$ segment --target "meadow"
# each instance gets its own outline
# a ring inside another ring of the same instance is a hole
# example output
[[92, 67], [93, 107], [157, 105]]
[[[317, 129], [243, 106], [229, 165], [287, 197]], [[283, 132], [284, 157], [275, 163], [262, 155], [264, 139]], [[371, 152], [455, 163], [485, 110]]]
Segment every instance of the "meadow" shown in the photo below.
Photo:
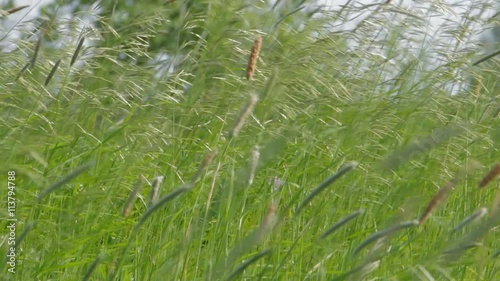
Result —
[[[389, 2], [370, 6], [348, 5], [337, 11], [301, 6], [304, 1], [277, 1], [275, 6], [259, 1], [198, 1], [167, 1], [153, 9], [149, 2], [136, 14], [113, 10], [83, 9], [68, 17], [55, 14], [44, 21], [17, 22], [1, 39], [5, 51], [0, 52], [0, 139], [2, 192], [0, 214], [6, 226], [1, 233], [2, 280], [359, 280], [500, 280], [500, 142], [499, 59], [480, 43], [468, 40], [474, 31], [467, 28], [470, 23], [445, 25], [450, 39], [440, 45], [429, 44], [423, 35], [425, 14]], [[332, 30], [338, 22], [348, 21], [353, 12], [364, 9], [369, 17], [344, 31]], [[4, 18], [27, 10], [4, 10]]]

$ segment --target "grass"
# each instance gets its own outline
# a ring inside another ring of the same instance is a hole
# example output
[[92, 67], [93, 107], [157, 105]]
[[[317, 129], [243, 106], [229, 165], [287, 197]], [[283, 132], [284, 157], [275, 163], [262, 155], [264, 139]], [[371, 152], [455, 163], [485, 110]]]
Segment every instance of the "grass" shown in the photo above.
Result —
[[[448, 62], [436, 67], [421, 38], [408, 37], [404, 31], [417, 31], [423, 22], [395, 4], [373, 6], [369, 21], [358, 24], [352, 32], [334, 33], [325, 28], [333, 19], [342, 20], [352, 14], [351, 7], [338, 12], [302, 9], [286, 3], [278, 4], [269, 20], [257, 13], [271, 9], [260, 2], [251, 7], [212, 1], [209, 10], [187, 14], [177, 23], [161, 14], [182, 6], [177, 0], [161, 9], [130, 19], [126, 28], [116, 30], [111, 19], [96, 17], [95, 29], [80, 26], [78, 19], [89, 15], [81, 11], [68, 20], [54, 16], [42, 32], [34, 34], [18, 25], [14, 28], [22, 34], [14, 51], [0, 53], [1, 81], [0, 149], [6, 163], [0, 167], [4, 184], [15, 182], [14, 194], [1, 193], [2, 203], [15, 196], [16, 240], [15, 275], [8, 272], [10, 265], [2, 262], [3, 280], [495, 280], [500, 274], [498, 163], [499, 156], [498, 119], [498, 58], [490, 57], [477, 66], [470, 65], [482, 58], [459, 44], [464, 41], [458, 26], [448, 25], [457, 50], [446, 49], [449, 43], [434, 47], [448, 50], [434, 58]], [[148, 47], [165, 25], [177, 27], [166, 63], [139, 63], [143, 59], [156, 58], [163, 54]], [[8, 233], [2, 232], [1, 254], [8, 261]], [[480, 83], [470, 85], [454, 73], [465, 73]], [[417, 55], [404, 42], [421, 43]], [[260, 54], [250, 54], [254, 41], [259, 43]], [[0, 211], [1, 217], [8, 219], [7, 204]], [[46, 27], [52, 23], [64, 32]], [[460, 89], [452, 95], [450, 85]]]

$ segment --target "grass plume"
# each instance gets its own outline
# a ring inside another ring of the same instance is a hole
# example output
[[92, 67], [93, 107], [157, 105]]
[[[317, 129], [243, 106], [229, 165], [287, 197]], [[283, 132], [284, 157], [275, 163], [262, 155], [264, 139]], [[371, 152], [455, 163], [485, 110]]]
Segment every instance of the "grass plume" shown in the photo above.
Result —
[[82, 279], [82, 281], [86, 281], [91, 280], [91, 276], [92, 274], [95, 270], [103, 258], [103, 257], [100, 253], [96, 258], [91, 264], [86, 271]]
[[73, 65], [76, 61], [83, 45], [86, 37], [82, 36], [79, 41], [75, 50], [73, 54], [70, 62], [70, 66], [74, 66]]
[[58, 68], [61, 61], [61, 59], [59, 59], [54, 65], [51, 70], [45, 81], [44, 86], [47, 86], [51, 80], [53, 76]]
[[190, 181], [193, 185], [194, 184], [200, 179], [207, 168], [212, 162], [216, 154], [216, 152], [214, 151], [210, 151], [212, 152], [207, 153], [204, 158], [197, 170], [197, 171]]
[[143, 176], [139, 176], [138, 180], [137, 180], [132, 189], [128, 197], [123, 209], [122, 214], [123, 217], [127, 217], [130, 213], [132, 209], [134, 202], [135, 202], [140, 189], [143, 186], [144, 182]]
[[229, 132], [229, 137], [232, 138], [236, 137], [243, 126], [247, 118], [251, 115], [258, 100], [258, 96], [254, 94], [251, 94], [249, 98], [247, 103], [246, 104], [242, 109], [239, 114], [232, 129]]
[[379, 239], [383, 238], [390, 235], [395, 232], [403, 229], [413, 227], [418, 225], [420, 221], [416, 220], [411, 220], [413, 221], [407, 221], [400, 223], [381, 231], [375, 233], [371, 235], [361, 243], [357, 246], [353, 252], [353, 255], [357, 254], [358, 252], [368, 245], [374, 242]]
[[348, 222], [352, 220], [360, 215], [364, 213], [364, 209], [360, 209], [356, 211], [343, 218], [326, 231], [319, 237], [320, 240], [325, 238], [333, 233]]
[[479, 188], [482, 188], [489, 184], [492, 181], [497, 177], [500, 175], [500, 163], [496, 163], [491, 169], [481, 180], [479, 183]]
[[233, 272], [230, 274], [226, 280], [228, 281], [233, 280], [243, 273], [244, 270], [252, 264], [254, 263], [265, 256], [271, 253], [272, 251], [271, 249], [267, 249], [255, 255], [246, 261], [241, 265]]
[[480, 208], [480, 209], [470, 215], [463, 220], [456, 226], [450, 231], [453, 232], [457, 231], [461, 229], [465, 226], [478, 220], [487, 214], [487, 208]]
[[30, 64], [31, 68], [34, 68], [37, 60], [38, 54], [40, 50], [42, 40], [43, 36], [40, 36], [36, 43], [35, 48], [32, 59]]
[[262, 37], [259, 35], [257, 35], [256, 39], [255, 39], [252, 47], [247, 65], [246, 74], [246, 78], [250, 80], [253, 78], [261, 47], [262, 41]]
[[6, 10], [5, 12], [9, 14], [12, 14], [22, 10], [30, 6], [28, 5], [24, 5], [17, 7]]
[[158, 201], [159, 195], [159, 190], [164, 178], [163, 176], [159, 176], [154, 178], [151, 184], [151, 189], [149, 199], [149, 206], [153, 205]]
[[16, 76], [14, 80], [15, 81], [17, 81], [24, 73], [29, 67], [31, 64], [31, 62], [27, 62], [29, 63], [26, 63]]
[[250, 186], [252, 185], [254, 181], [255, 173], [256, 172], [260, 157], [260, 147], [257, 145], [255, 145], [252, 150], [250, 160], [250, 168], [248, 180], [248, 185]]
[[315, 197], [326, 188], [345, 174], [355, 168], [358, 164], [357, 162], [351, 162], [344, 165], [335, 173], [319, 185], [300, 203], [295, 212], [295, 216], [296, 215]]
[[44, 197], [53, 192], [60, 187], [67, 183], [87, 170], [95, 164], [91, 162], [86, 164], [85, 164], [78, 167], [63, 177], [58, 181], [54, 183], [42, 191], [37, 197], [37, 202], [40, 202]]
[[424, 211], [421, 215], [419, 219], [419, 223], [422, 224], [424, 223], [433, 210], [445, 200], [450, 192], [452, 191], [455, 185], [455, 181], [452, 180], [448, 182], [438, 190], [437, 194], [433, 197], [426, 207]]

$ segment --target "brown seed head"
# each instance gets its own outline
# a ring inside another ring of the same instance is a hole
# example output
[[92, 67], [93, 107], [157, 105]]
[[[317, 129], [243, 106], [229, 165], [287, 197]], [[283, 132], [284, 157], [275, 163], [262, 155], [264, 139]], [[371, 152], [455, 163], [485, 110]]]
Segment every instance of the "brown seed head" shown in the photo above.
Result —
[[500, 163], [497, 163], [496, 165], [492, 167], [492, 168], [484, 177], [479, 183], [479, 188], [483, 188], [484, 187], [489, 183], [495, 179], [493, 178], [495, 178], [500, 175]]
[[257, 36], [252, 47], [247, 66], [246, 75], [247, 79], [252, 79], [253, 77], [256, 65], [260, 51], [261, 47], [262, 39], [260, 35], [257, 35]]

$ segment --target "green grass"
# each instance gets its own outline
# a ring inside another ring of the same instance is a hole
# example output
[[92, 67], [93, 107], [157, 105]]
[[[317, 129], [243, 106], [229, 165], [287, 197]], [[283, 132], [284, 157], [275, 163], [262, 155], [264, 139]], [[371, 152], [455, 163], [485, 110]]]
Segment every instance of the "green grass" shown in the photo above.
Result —
[[[478, 189], [478, 182], [500, 158], [498, 130], [498, 58], [487, 59], [488, 69], [469, 66], [480, 58], [472, 51], [445, 54], [457, 60], [436, 68], [423, 53], [413, 60], [407, 58], [409, 51], [398, 44], [405, 36], [401, 29], [419, 28], [418, 19], [407, 26], [392, 22], [383, 6], [371, 15], [377, 25], [361, 24], [354, 33], [331, 33], [324, 29], [326, 23], [345, 14], [326, 13], [323, 19], [283, 3], [269, 19], [236, 2], [212, 1], [208, 10], [184, 14], [185, 18], [167, 18], [164, 14], [183, 5], [177, 1], [156, 12], [149, 11], [128, 21], [126, 28], [115, 31], [111, 19], [99, 18], [95, 28], [82, 29], [77, 20], [86, 13], [76, 14], [74, 19], [53, 18], [53, 24], [67, 27], [61, 36], [69, 36], [56, 48], [49, 45], [56, 31], [46, 31], [37, 52], [37, 37], [29, 38], [27, 30], [17, 27], [25, 36], [16, 41], [17, 50], [1, 53], [0, 141], [2, 184], [7, 187], [8, 171], [15, 171], [17, 234], [15, 275], [8, 272], [9, 264], [1, 263], [3, 280], [468, 280], [495, 280], [500, 277], [499, 238], [498, 183], [496, 179], [483, 189]], [[156, 67], [170, 63], [140, 63], [144, 58], [158, 56], [160, 49], [152, 49], [141, 39], [157, 40], [164, 25], [174, 28], [168, 51], [179, 59], [172, 73], [160, 73]], [[249, 52], [257, 32], [263, 36], [262, 49], [253, 81], [244, 78]], [[421, 225], [416, 223], [437, 191], [449, 181], [455, 182], [454, 188]], [[157, 176], [164, 176], [158, 200], [150, 204], [151, 183]], [[487, 208], [487, 214], [459, 229], [453, 228], [480, 208]], [[130, 194], [139, 183], [140, 190], [128, 217], [121, 216]], [[454, 78], [457, 71], [481, 81], [480, 88], [463, 86], [468, 82]], [[8, 230], [2, 231], [2, 257], [8, 255]], [[5, 207], [0, 209], [1, 218], [7, 218], [7, 188], [0, 196]], [[373, 50], [383, 50], [398, 63], [385, 62]], [[387, 32], [387, 40], [374, 39], [370, 29]], [[445, 85], [451, 83], [464, 87], [453, 96]], [[252, 96], [259, 97], [251, 111], [246, 108]], [[348, 40], [358, 40], [359, 47], [352, 47]], [[36, 64], [20, 70], [35, 58]], [[269, 10], [256, 0], [255, 7]]]

